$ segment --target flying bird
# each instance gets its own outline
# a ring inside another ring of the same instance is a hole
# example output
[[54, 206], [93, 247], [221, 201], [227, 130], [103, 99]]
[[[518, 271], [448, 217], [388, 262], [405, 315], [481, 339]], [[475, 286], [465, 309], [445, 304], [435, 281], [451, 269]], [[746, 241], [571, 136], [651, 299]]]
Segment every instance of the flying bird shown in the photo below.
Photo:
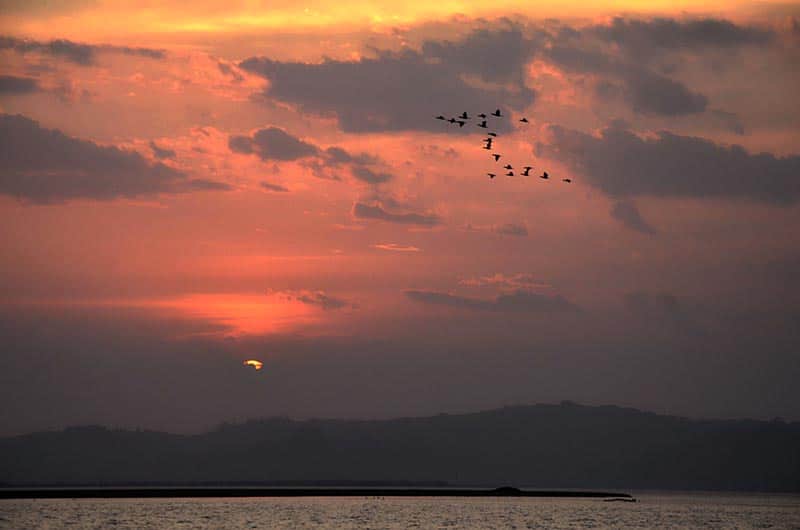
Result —
[[458, 120], [457, 122], [459, 125], [459, 127], [463, 127], [465, 123], [465, 121]]
[[463, 111], [460, 117], [459, 115], [459, 118], [465, 120], [470, 119], [470, 118], [465, 110], [464, 113]]
[[492, 148], [491, 143], [486, 143], [488, 144], [484, 146], [483, 149], [487, 150], [491, 150]]
[[505, 175], [510, 176], [514, 176], [514, 172], [512, 171], [507, 171], [509, 172]]
[[521, 174], [524, 176], [529, 176], [529, 171], [534, 168], [531, 166], [525, 166], [524, 168], [524, 172]]
[[524, 117], [519, 120], [519, 121], [523, 123], [528, 123], [528, 122], [527, 118]]
[[548, 179], [549, 177], [548, 173], [547, 172], [543, 172], [543, 174], [539, 177], [542, 179]]
[[261, 361], [252, 359], [248, 359], [248, 360], [243, 361], [243, 365], [247, 366], [251, 366], [253, 368], [257, 371], [261, 370], [263, 366], [263, 364]]
[[484, 128], [488, 128], [486, 120], [484, 120], [480, 123], [476, 125], [479, 127]]
[[491, 154], [496, 162], [501, 158], [501, 155], [496, 153]]
[[505, 167], [504, 165], [504, 169], [510, 170], [513, 169], [513, 166], [509, 164], [508, 163]]
[[572, 181], [571, 179], [567, 178], [561, 180], [563, 180], [563, 182], [567, 183], [571, 183]]
[[487, 118], [487, 115], [482, 113], [477, 116], [480, 118], [485, 118], [483, 119]]
[[453, 124], [457, 122], [457, 120], [456, 119], [451, 117], [449, 120], [447, 120], [449, 123]]
[[486, 133], [490, 136], [495, 137], [498, 135], [494, 132], [493, 132]]
[[440, 115], [435, 118], [435, 119], [442, 120], [446, 120], [446, 118], [442, 115]]
[[495, 112], [491, 113], [491, 115], [496, 117], [500, 117], [502, 116], [501, 111], [498, 107]]
[[487, 174], [491, 180], [492, 179], [495, 178], [496, 174], [492, 173], [487, 173]]

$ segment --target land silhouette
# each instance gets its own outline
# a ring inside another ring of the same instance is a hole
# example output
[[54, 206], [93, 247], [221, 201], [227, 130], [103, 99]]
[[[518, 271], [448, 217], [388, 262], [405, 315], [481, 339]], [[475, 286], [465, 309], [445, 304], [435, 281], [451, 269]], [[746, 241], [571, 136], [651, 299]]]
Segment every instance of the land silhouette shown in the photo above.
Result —
[[800, 491], [800, 422], [737, 420], [699, 420], [657, 414], [613, 406], [584, 406], [569, 402], [554, 405], [515, 406], [475, 413], [385, 420], [296, 420], [277, 418], [222, 425], [208, 433], [193, 435], [87, 426], [0, 439], [0, 482], [5, 487], [143, 485], [406, 486], [425, 487], [460, 486], [493, 487], [505, 485], [528, 488], [679, 489], [683, 490]]

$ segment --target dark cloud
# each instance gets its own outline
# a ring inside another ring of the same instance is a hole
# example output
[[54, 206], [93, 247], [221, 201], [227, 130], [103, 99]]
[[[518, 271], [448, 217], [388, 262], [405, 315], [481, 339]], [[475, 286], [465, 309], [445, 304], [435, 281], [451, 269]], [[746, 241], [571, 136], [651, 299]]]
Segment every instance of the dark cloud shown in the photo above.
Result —
[[192, 179], [183, 184], [176, 186], [176, 191], [183, 190], [212, 191], [229, 191], [233, 189], [233, 187], [226, 183], [207, 179]]
[[668, 132], [661, 132], [652, 137], [641, 137], [620, 126], [607, 127], [597, 136], [557, 126], [550, 126], [550, 142], [537, 144], [538, 153], [561, 161], [585, 177], [590, 184], [615, 197], [648, 195], [670, 197], [739, 198], [782, 204], [795, 203], [800, 197], [800, 156], [777, 157], [768, 153], [750, 154], [738, 145], [724, 146], [702, 138], [676, 135]]
[[342, 148], [335, 146], [325, 149], [325, 157], [326, 161], [329, 165], [333, 165], [350, 163], [362, 165], [376, 164], [381, 161], [376, 157], [365, 153], [361, 153], [354, 155]]
[[616, 201], [613, 205], [610, 213], [612, 217], [627, 227], [639, 232], [651, 235], [655, 234], [656, 230], [644, 220], [634, 202], [628, 199]]
[[59, 131], [42, 128], [39, 123], [22, 115], [0, 115], [0, 193], [40, 203], [57, 202], [80, 198], [103, 200], [166, 193], [176, 193], [199, 189], [228, 189], [227, 185], [204, 180], [187, 180], [184, 173], [160, 163], [151, 163], [138, 153], [123, 150], [113, 146], [102, 146], [90, 141], [70, 137]]
[[[504, 19], [501, 27], [494, 29], [481, 28], [474, 30], [461, 41], [456, 42], [446, 41], [425, 41], [422, 46], [422, 56], [438, 59], [442, 63], [461, 72], [474, 74], [489, 82], [502, 83], [514, 82], [519, 86], [523, 86], [526, 73], [523, 67], [532, 59], [540, 40], [532, 40], [525, 36], [524, 28]], [[537, 32], [534, 36], [538, 37], [542, 32]]]
[[173, 149], [163, 148], [159, 147], [154, 141], [150, 141], [149, 145], [155, 156], [159, 159], [173, 159], [176, 157], [176, 153]]
[[13, 75], [0, 75], [0, 94], [24, 94], [36, 92], [40, 90], [37, 80], [33, 78], [12, 76]]
[[640, 57], [652, 55], [658, 51], [687, 50], [696, 50], [706, 48], [729, 48], [750, 45], [761, 45], [769, 43], [774, 37], [773, 31], [751, 26], [740, 26], [726, 20], [707, 18], [684, 20], [677, 20], [669, 18], [655, 18], [647, 20], [616, 17], [610, 24], [593, 26], [584, 30], [605, 41], [613, 43], [628, 53]]
[[277, 127], [269, 127], [255, 131], [252, 136], [230, 136], [229, 141], [229, 147], [232, 151], [245, 154], [255, 153], [263, 160], [275, 160], [290, 161], [315, 155], [319, 152], [317, 147], [298, 138]]
[[[635, 112], [671, 116], [704, 112], [708, 104], [707, 97], [691, 90], [682, 83], [648, 69], [640, 62], [625, 61], [603, 51], [583, 48], [579, 44], [561, 43], [553, 46], [545, 51], [546, 57], [554, 64], [567, 71], [582, 74], [594, 74], [602, 77], [594, 86], [597, 94], [605, 98], [621, 95]], [[608, 81], [608, 77], [612, 78], [616, 83]]]
[[364, 166], [356, 166], [352, 168], [352, 175], [359, 180], [372, 184], [377, 184], [386, 182], [394, 178], [391, 174], [383, 172], [376, 172]]
[[45, 42], [27, 39], [20, 39], [8, 36], [0, 36], [0, 49], [12, 49], [20, 53], [26, 53], [33, 52], [45, 54], [64, 59], [70, 62], [84, 66], [95, 65], [97, 53], [112, 53], [144, 57], [152, 59], [162, 59], [167, 55], [164, 50], [136, 47], [118, 46], [103, 44], [99, 45], [79, 43], [64, 39], [57, 39]]
[[404, 295], [415, 301], [429, 304], [442, 305], [472, 310], [529, 313], [563, 311], [573, 311], [578, 309], [560, 295], [551, 296], [520, 290], [498, 296], [493, 300], [486, 300], [466, 297], [432, 291], [408, 290]]
[[[533, 45], [518, 28], [502, 28], [498, 30], [476, 30], [459, 43], [426, 41], [419, 50], [405, 50], [400, 52], [376, 51], [376, 56], [355, 61], [339, 61], [328, 59], [316, 64], [281, 62], [262, 57], [251, 57], [238, 65], [243, 69], [269, 79], [268, 97], [295, 104], [306, 112], [336, 115], [341, 128], [348, 132], [361, 132], [415, 130], [442, 131], [442, 122], [433, 119], [438, 113], [487, 112], [498, 107], [522, 109], [534, 102], [535, 92], [524, 84], [525, 66], [534, 53]], [[462, 74], [472, 74], [489, 82], [480, 86], [465, 79]], [[498, 130], [509, 130], [510, 124], [505, 120], [498, 123]], [[465, 133], [472, 129], [464, 128], [458, 131]]]
[[634, 111], [645, 114], [653, 114], [669, 116], [675, 116], [705, 112], [708, 102], [708, 98], [702, 94], [694, 92], [682, 83], [658, 74], [635, 68], [629, 71], [624, 77], [626, 85], [625, 96]]
[[348, 305], [348, 304], [345, 300], [331, 296], [321, 291], [315, 291], [317, 292], [312, 292], [300, 294], [294, 297], [297, 300], [305, 304], [319, 307], [325, 310], [333, 310], [342, 308]]
[[356, 202], [353, 206], [352, 211], [353, 216], [359, 219], [371, 219], [384, 221], [393, 223], [426, 226], [435, 226], [441, 223], [441, 219], [437, 215], [416, 213], [412, 212], [394, 213], [388, 211], [379, 203], [371, 205], [360, 202]]
[[303, 159], [302, 164], [306, 167], [318, 178], [329, 180], [340, 180], [339, 171], [344, 167], [349, 169], [354, 179], [370, 184], [382, 184], [392, 179], [393, 175], [384, 171], [378, 171], [367, 166], [381, 165], [380, 159], [366, 153], [353, 154], [338, 146], [333, 146], [323, 150], [317, 146], [299, 139], [276, 127], [269, 127], [255, 132], [252, 136], [236, 135], [230, 137], [228, 144], [232, 151], [243, 154], [256, 154], [263, 160], [282, 160], [287, 161]]
[[271, 183], [264, 181], [260, 182], [261, 187], [269, 191], [276, 192], [289, 192], [288, 188], [281, 185]]
[[505, 235], [527, 237], [528, 235], [528, 231], [527, 227], [523, 224], [507, 223], [502, 225], [496, 226], [493, 229], [494, 232], [500, 234]]

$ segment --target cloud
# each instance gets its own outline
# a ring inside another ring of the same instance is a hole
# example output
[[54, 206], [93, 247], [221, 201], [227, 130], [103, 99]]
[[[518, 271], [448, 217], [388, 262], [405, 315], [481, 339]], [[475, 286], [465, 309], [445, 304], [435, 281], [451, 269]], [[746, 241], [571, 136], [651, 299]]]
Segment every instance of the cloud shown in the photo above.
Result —
[[587, 32], [603, 40], [617, 45], [627, 53], [639, 57], [649, 57], [660, 51], [693, 50], [708, 48], [729, 48], [750, 45], [763, 45], [768, 43], [775, 37], [772, 31], [752, 26], [740, 26], [726, 20], [707, 18], [691, 19], [682, 21], [669, 18], [655, 18], [648, 20], [615, 17], [609, 25], [598, 25], [587, 28]]
[[656, 230], [643, 219], [635, 203], [630, 200], [619, 200], [614, 203], [610, 212], [612, 217], [627, 227], [639, 232], [651, 235], [655, 234]]
[[317, 147], [298, 138], [277, 127], [269, 127], [255, 131], [251, 136], [230, 136], [229, 141], [229, 148], [235, 152], [245, 154], [256, 154], [263, 160], [275, 160], [290, 161], [315, 155], [319, 152]]
[[523, 224], [509, 223], [504, 224], [493, 227], [493, 232], [498, 234], [522, 237], [528, 237], [528, 231], [527, 227]]
[[260, 182], [261, 187], [269, 191], [276, 192], [288, 192], [289, 189], [281, 185], [271, 183], [264, 181]]
[[379, 158], [365, 153], [353, 154], [338, 146], [333, 146], [323, 149], [316, 145], [300, 139], [277, 127], [270, 127], [255, 131], [252, 135], [233, 135], [229, 137], [228, 146], [231, 151], [242, 154], [255, 154], [265, 161], [271, 160], [286, 161], [302, 160], [301, 164], [310, 170], [315, 177], [328, 180], [341, 180], [339, 173], [342, 168], [348, 169], [353, 178], [362, 182], [375, 185], [387, 182], [393, 178], [392, 174], [369, 167], [383, 164]]
[[610, 77], [622, 83], [621, 88], [602, 78], [595, 86], [596, 93], [606, 98], [619, 92], [635, 112], [672, 116], [704, 112], [709, 101], [707, 97], [691, 90], [682, 83], [654, 72], [647, 68], [640, 62], [632, 62], [618, 59], [610, 54], [591, 49], [585, 49], [576, 44], [570, 42], [556, 44], [544, 52], [548, 60], [566, 71]]
[[104, 44], [99, 45], [79, 43], [64, 39], [57, 39], [44, 42], [28, 39], [23, 39], [7, 36], [0, 36], [0, 49], [11, 49], [19, 53], [26, 53], [33, 52], [45, 54], [64, 59], [70, 62], [83, 66], [95, 65], [97, 53], [112, 53], [144, 57], [152, 59], [162, 59], [167, 55], [164, 50], [149, 48], [119, 46]]
[[176, 157], [176, 153], [173, 149], [163, 148], [159, 147], [154, 141], [150, 141], [149, 145], [155, 156], [159, 159], [173, 159]]
[[322, 291], [316, 291], [312, 292], [307, 292], [293, 296], [293, 298], [305, 304], [315, 306], [323, 309], [324, 310], [333, 310], [342, 308], [348, 305], [346, 301], [329, 295]]
[[392, 213], [388, 211], [379, 203], [369, 205], [361, 202], [357, 202], [353, 204], [352, 213], [355, 218], [362, 219], [371, 219], [400, 224], [418, 225], [431, 227], [440, 224], [441, 220], [437, 215], [431, 214], [423, 214], [411, 212], [397, 213]]
[[529, 292], [536, 290], [552, 290], [550, 285], [543, 282], [530, 273], [518, 273], [509, 275], [501, 273], [495, 273], [495, 274], [461, 280], [459, 284], [475, 287], [480, 287], [489, 286], [511, 291], [524, 290]]
[[793, 204], [800, 198], [800, 156], [777, 157], [768, 153], [751, 154], [739, 145], [724, 146], [703, 138], [660, 132], [651, 137], [641, 137], [621, 126], [607, 127], [596, 136], [558, 126], [549, 126], [549, 142], [537, 144], [537, 151], [542, 155], [559, 160], [586, 178], [587, 182], [614, 197], [653, 196], [668, 197], [739, 198], [779, 204]]
[[12, 76], [13, 75], [0, 75], [0, 94], [24, 94], [38, 92], [40, 88], [37, 80], [33, 78]]
[[187, 180], [185, 173], [160, 163], [151, 163], [138, 153], [71, 137], [59, 131], [42, 128], [39, 123], [21, 115], [0, 114], [0, 193], [40, 203], [57, 202], [81, 198], [103, 200], [150, 195], [161, 193], [177, 193], [195, 190], [230, 189], [226, 184], [201, 179]]
[[502, 294], [491, 300], [486, 300], [460, 296], [435, 291], [409, 290], [404, 294], [412, 300], [422, 303], [447, 306], [472, 310], [525, 313], [551, 312], [562, 311], [573, 311], [578, 308], [559, 295], [545, 295], [522, 290], [517, 290], [513, 292]]
[[354, 177], [364, 182], [372, 184], [377, 184], [386, 182], [394, 178], [391, 174], [383, 172], [376, 172], [364, 166], [357, 166], [352, 169], [352, 173]]
[[[456, 113], [466, 110], [471, 112], [488, 111], [500, 106], [519, 110], [533, 103], [536, 93], [524, 84], [526, 65], [534, 51], [532, 43], [525, 38], [521, 29], [514, 27], [475, 30], [460, 42], [425, 41], [419, 50], [407, 49], [399, 52], [375, 50], [376, 57], [365, 57], [355, 61], [340, 61], [326, 58], [320, 63], [279, 62], [265, 57], [251, 57], [239, 64], [240, 68], [270, 80], [265, 96], [297, 105], [305, 112], [320, 114], [335, 114], [342, 130], [355, 133], [364, 132], [413, 130], [442, 131], [442, 123], [432, 118], [443, 112]], [[462, 74], [471, 74], [483, 80], [482, 84], [468, 81]], [[510, 129], [508, 121], [503, 120], [497, 130]]]
[[233, 189], [233, 187], [226, 183], [207, 179], [193, 179], [188, 181], [177, 189], [204, 191], [229, 191]]
[[422, 250], [415, 246], [411, 246], [401, 245], [393, 243], [372, 244], [372, 248], [389, 251], [402, 252], [419, 252]]

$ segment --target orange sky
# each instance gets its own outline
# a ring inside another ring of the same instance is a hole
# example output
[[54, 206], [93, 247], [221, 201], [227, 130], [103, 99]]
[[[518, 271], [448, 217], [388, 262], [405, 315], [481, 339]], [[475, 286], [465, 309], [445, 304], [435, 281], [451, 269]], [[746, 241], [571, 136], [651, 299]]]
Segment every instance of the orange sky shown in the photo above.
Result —
[[[87, 310], [193, 323], [159, 335], [154, 344], [201, 339], [238, 362], [254, 356], [249, 341], [330, 341], [345, 363], [339, 340], [363, 345], [363, 356], [380, 355], [360, 342], [402, 344], [441, 360], [487, 362], [462, 337], [532, 348], [522, 361], [510, 353], [501, 365], [545, 363], [598, 348], [598, 359], [614, 359], [641, 346], [622, 342], [661, 333], [676, 352], [712, 350], [745, 366], [740, 344], [755, 348], [764, 341], [791, 347], [795, 336], [744, 330], [735, 324], [746, 313], [784, 316], [800, 295], [791, 264], [797, 264], [798, 191], [789, 177], [796, 170], [800, 143], [798, 5], [775, 2], [543, 2], [443, 2], [284, 2], [148, 2], [75, 2], [54, 9], [45, 2], [5, 3], [0, 19], [0, 107], [4, 144], [0, 193], [0, 299], [4, 311], [51, 311], [68, 319]], [[724, 382], [746, 376], [706, 367], [706, 372], [722, 374], [709, 404], [664, 398], [675, 381], [654, 378], [653, 393], [603, 391], [620, 383], [613, 375], [584, 397], [693, 413], [799, 415], [794, 398], [778, 383], [769, 410], [725, 405], [732, 391]], [[463, 132], [433, 120], [436, 113], [486, 112], [502, 106], [512, 121], [498, 124], [503, 162], [535, 166], [530, 178], [508, 177], [480, 146], [484, 136], [471, 121]], [[466, 388], [451, 387], [441, 407], [480, 404]], [[499, 375], [487, 382], [487, 406], [510, 398]], [[333, 402], [319, 407], [282, 396], [286, 410], [337, 412]], [[798, 367], [776, 352], [763, 372], [792, 374]], [[511, 397], [549, 400], [554, 391], [527, 392], [521, 381]], [[567, 389], [582, 386], [566, 360], [558, 368]], [[341, 414], [382, 414], [342, 402]], [[559, 349], [560, 332], [577, 342]], [[256, 357], [269, 365], [269, 351]]]

